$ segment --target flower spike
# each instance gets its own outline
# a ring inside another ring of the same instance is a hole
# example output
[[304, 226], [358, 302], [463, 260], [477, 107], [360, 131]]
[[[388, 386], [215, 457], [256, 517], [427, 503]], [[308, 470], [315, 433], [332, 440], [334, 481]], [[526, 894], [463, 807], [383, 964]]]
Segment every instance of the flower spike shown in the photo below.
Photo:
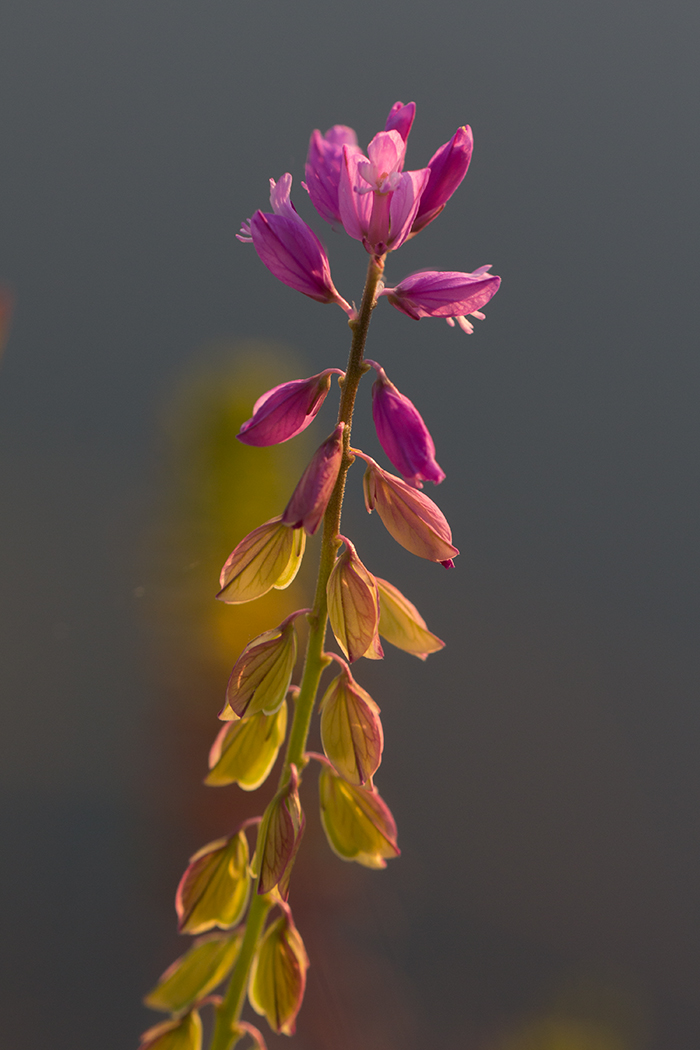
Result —
[[436, 460], [434, 442], [420, 414], [411, 401], [390, 382], [383, 368], [374, 361], [367, 359], [367, 363], [375, 369], [377, 376], [372, 389], [372, 408], [375, 425], [381, 446], [393, 465], [400, 471], [407, 483], [417, 488], [422, 488], [424, 479], [438, 484], [446, 477]]
[[307, 379], [291, 381], [277, 386], [263, 394], [254, 404], [252, 417], [242, 425], [238, 440], [248, 445], [260, 447], [282, 443], [296, 436], [308, 427], [319, 411], [330, 389], [332, 375], [344, 376], [344, 372], [337, 368], [329, 368]]

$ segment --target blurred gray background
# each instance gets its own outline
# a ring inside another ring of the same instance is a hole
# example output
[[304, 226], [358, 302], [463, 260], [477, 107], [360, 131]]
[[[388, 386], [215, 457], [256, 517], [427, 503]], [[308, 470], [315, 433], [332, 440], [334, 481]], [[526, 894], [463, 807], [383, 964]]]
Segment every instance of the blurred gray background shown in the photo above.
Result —
[[[359, 476], [351, 475], [347, 528], [367, 565], [406, 591], [449, 647], [423, 666], [400, 652], [357, 672], [382, 707], [387, 743], [379, 784], [399, 823], [403, 856], [384, 873], [358, 871], [359, 885], [382, 918], [350, 933], [385, 961], [409, 1014], [398, 1042], [385, 1032], [346, 1043], [369, 1050], [397, 1047], [690, 1050], [700, 1045], [700, 910], [698, 896], [698, 436], [697, 241], [697, 5], [677, 0], [422, 2], [147, 1], [5, 0], [0, 13], [0, 280], [15, 289], [16, 311], [0, 374], [2, 511], [2, 1026], [8, 1050], [116, 1050], [136, 1046], [138, 1033], [155, 1020], [138, 1002], [174, 954], [172, 891], [195, 841], [163, 823], [147, 791], [158, 749], [151, 621], [140, 611], [151, 580], [143, 546], [159, 496], [159, 414], [182, 375], [219, 346], [256, 338], [288, 345], [306, 374], [345, 362], [348, 338], [341, 311], [319, 305], [278, 283], [234, 236], [242, 219], [267, 203], [267, 178], [292, 172], [296, 205], [328, 245], [336, 285], [347, 299], [360, 298], [365, 262], [363, 248], [317, 218], [299, 184], [310, 130], [347, 122], [366, 144], [396, 99], [418, 103], [408, 165], [419, 168], [462, 122], [473, 127], [476, 151], [467, 179], [440, 218], [387, 262], [391, 282], [419, 268], [470, 270], [492, 262], [504, 285], [470, 338], [438, 321], [413, 322], [382, 302], [375, 315], [367, 351], [423, 412], [448, 478], [435, 493], [462, 551], [454, 572], [410, 558], [361, 507]], [[366, 387], [353, 439], [375, 455]], [[345, 1047], [339, 1038], [316, 1043], [300, 1029], [298, 1046]], [[206, 699], [214, 733], [218, 696]]]

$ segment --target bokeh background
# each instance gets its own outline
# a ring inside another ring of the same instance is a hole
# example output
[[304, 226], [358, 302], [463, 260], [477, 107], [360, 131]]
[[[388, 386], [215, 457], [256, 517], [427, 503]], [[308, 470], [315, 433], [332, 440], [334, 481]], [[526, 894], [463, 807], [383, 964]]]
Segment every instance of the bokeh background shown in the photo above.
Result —
[[[437, 321], [414, 322], [381, 303], [367, 348], [427, 418], [447, 478], [436, 494], [463, 553], [450, 574], [399, 549], [361, 506], [360, 471], [351, 475], [346, 526], [367, 565], [405, 590], [448, 646], [424, 666], [399, 651], [357, 672], [382, 708], [388, 746], [377, 783], [398, 819], [403, 856], [381, 874], [340, 863], [314, 831], [314, 777], [303, 788], [311, 825], [291, 899], [313, 960], [296, 1045], [302, 1050], [669, 1050], [694, 1050], [700, 1043], [698, 580], [697, 98], [698, 6], [684, 0], [383, 1], [187, 0], [6, 0], [0, 11], [0, 280], [15, 293], [15, 313], [0, 373], [2, 628], [2, 1040], [11, 1050], [123, 1050], [155, 1019], [139, 1000], [183, 946], [174, 933], [173, 890], [190, 853], [260, 803], [237, 790], [201, 787], [226, 673], [246, 638], [298, 604], [309, 581], [245, 616], [212, 602], [218, 567], [246, 530], [282, 507], [310, 451], [331, 427], [329, 404], [309, 435], [275, 455], [244, 450], [232, 438], [258, 393], [274, 383], [344, 364], [349, 339], [342, 315], [280, 285], [234, 236], [242, 219], [267, 202], [267, 178], [293, 173], [297, 207], [327, 242], [339, 291], [358, 299], [366, 260], [361, 247], [317, 218], [299, 185], [310, 129], [348, 122], [367, 143], [397, 98], [419, 104], [408, 159], [417, 168], [465, 121], [475, 129], [475, 155], [467, 179], [440, 219], [388, 261], [390, 280], [420, 268], [469, 270], [492, 262], [504, 285], [471, 338]], [[379, 455], [368, 412], [369, 384], [362, 394], [354, 441]]]

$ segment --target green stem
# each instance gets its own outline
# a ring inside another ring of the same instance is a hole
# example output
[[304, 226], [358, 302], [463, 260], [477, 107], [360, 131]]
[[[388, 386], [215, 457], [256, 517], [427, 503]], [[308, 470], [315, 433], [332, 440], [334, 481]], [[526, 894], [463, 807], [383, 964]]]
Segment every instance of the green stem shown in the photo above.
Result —
[[[360, 379], [368, 369], [363, 357], [372, 310], [376, 304], [377, 289], [384, 269], [384, 257], [371, 256], [361, 303], [356, 319], [348, 322], [353, 334], [337, 419], [344, 423], [343, 444], [344, 451], [337, 480], [325, 513], [317, 582], [313, 610], [308, 614], [309, 630], [303, 673], [279, 783], [280, 790], [289, 781], [291, 764], [295, 765], [300, 776], [307, 762], [305, 755], [308, 735], [322, 673], [330, 660], [323, 654], [328, 619], [326, 587], [341, 542], [338, 538], [347, 473], [355, 458], [349, 451], [354, 404]], [[232, 1050], [239, 1038], [233, 1029], [243, 1006], [249, 971], [270, 905], [268, 897], [257, 894], [257, 881], [248, 915], [245, 935], [224, 1000], [217, 1011], [216, 1024], [210, 1050]]]

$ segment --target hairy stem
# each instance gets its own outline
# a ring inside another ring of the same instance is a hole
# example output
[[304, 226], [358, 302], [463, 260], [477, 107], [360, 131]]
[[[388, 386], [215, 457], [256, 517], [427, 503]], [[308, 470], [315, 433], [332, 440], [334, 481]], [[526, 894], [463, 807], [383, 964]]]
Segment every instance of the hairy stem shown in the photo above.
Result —
[[[323, 652], [328, 619], [326, 587], [341, 542], [338, 538], [347, 473], [354, 459], [349, 450], [354, 405], [360, 378], [369, 369], [362, 359], [372, 311], [376, 303], [377, 290], [384, 268], [384, 257], [371, 256], [360, 308], [356, 318], [348, 322], [352, 332], [352, 340], [337, 420], [344, 423], [343, 445], [344, 451], [337, 480], [325, 513], [318, 574], [313, 609], [308, 615], [309, 629], [303, 673], [279, 783], [280, 789], [289, 781], [291, 764], [295, 765], [300, 776], [307, 762], [305, 755], [308, 735], [322, 673], [329, 661]], [[234, 1030], [244, 1003], [249, 972], [271, 903], [268, 896], [258, 894], [256, 882], [247, 919], [245, 935], [224, 1000], [217, 1010], [216, 1023], [210, 1050], [232, 1050], [240, 1037]]]

